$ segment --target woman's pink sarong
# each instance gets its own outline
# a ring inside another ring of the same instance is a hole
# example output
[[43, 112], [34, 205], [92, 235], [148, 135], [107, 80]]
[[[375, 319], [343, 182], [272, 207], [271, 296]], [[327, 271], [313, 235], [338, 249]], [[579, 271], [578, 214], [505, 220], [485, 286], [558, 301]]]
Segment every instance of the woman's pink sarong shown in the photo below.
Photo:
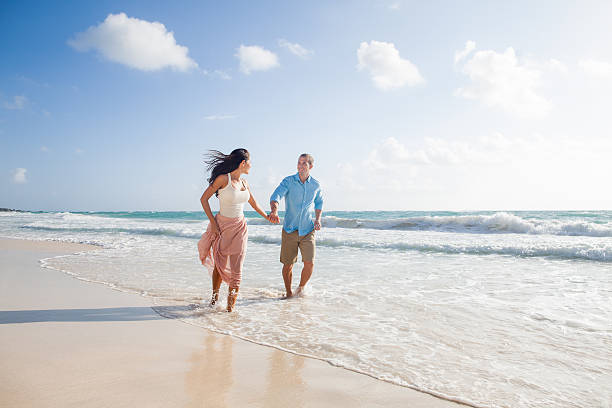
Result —
[[198, 250], [201, 263], [206, 266], [211, 276], [215, 267], [216, 267], [220, 274], [222, 280], [227, 283], [232, 288], [238, 288], [240, 284], [243, 264], [247, 246], [247, 225], [245, 217], [230, 218], [217, 214], [215, 218], [221, 233], [215, 237], [211, 230], [210, 224], [198, 243]]

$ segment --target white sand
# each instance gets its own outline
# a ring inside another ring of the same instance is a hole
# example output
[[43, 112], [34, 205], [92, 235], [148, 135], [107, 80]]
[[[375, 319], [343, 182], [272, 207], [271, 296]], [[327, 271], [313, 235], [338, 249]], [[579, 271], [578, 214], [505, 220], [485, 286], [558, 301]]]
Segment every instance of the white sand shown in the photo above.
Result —
[[173, 320], [162, 318], [151, 309], [149, 299], [113, 290], [101, 285], [84, 282], [57, 271], [41, 268], [38, 261], [42, 258], [92, 249], [86, 245], [0, 239], [0, 407], [214, 407], [237, 406], [260, 407], [455, 407], [460, 405], [333, 366], [321, 361], [310, 359], [214, 333]]

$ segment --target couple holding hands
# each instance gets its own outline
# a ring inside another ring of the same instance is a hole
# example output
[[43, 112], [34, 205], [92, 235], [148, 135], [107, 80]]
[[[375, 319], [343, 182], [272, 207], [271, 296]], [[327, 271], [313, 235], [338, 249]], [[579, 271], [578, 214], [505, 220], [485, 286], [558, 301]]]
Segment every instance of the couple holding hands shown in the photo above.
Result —
[[[257, 213], [272, 223], [279, 224], [278, 206], [281, 199], [285, 198], [285, 215], [283, 225], [280, 261], [283, 265], [282, 274], [288, 298], [301, 293], [310, 278], [314, 269], [315, 245], [314, 230], [320, 230], [323, 199], [319, 182], [310, 176], [310, 171], [313, 167], [314, 159], [310, 154], [301, 154], [298, 159], [296, 174], [284, 178], [270, 197], [270, 215], [266, 214], [256, 201], [246, 181], [240, 177], [251, 169], [249, 152], [245, 149], [237, 149], [226, 155], [218, 151], [211, 151], [206, 161], [211, 174], [208, 187], [204, 192], [200, 200], [203, 208], [210, 222], [198, 245], [200, 261], [207, 267], [212, 276], [212, 291], [211, 306], [218, 302], [220, 286], [223, 280], [230, 286], [227, 302], [227, 312], [233, 311], [239, 289], [248, 236], [246, 220], [243, 213], [244, 203], [248, 202]], [[291, 290], [293, 265], [297, 260], [299, 248], [304, 265], [301, 275], [300, 283], [295, 293]], [[220, 210], [214, 217], [208, 201], [214, 195], [218, 196]]]

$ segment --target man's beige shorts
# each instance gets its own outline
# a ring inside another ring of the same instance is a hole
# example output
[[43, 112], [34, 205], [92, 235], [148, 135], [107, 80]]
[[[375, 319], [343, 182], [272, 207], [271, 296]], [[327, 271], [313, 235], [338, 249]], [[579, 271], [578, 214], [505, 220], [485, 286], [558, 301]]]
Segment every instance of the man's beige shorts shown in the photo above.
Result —
[[293, 264], [297, 261], [298, 251], [298, 247], [302, 257], [302, 262], [313, 262], [315, 257], [315, 234], [314, 229], [309, 233], [304, 236], [299, 236], [297, 230], [291, 233], [287, 233], [283, 228], [282, 233], [282, 240], [281, 247], [280, 262], [286, 265], [289, 264]]

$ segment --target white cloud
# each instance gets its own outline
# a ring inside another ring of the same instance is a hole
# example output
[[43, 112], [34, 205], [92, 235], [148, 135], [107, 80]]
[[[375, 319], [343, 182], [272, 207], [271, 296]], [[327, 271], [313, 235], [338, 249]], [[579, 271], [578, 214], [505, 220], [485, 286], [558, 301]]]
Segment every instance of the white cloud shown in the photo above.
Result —
[[282, 180], [284, 176], [279, 170], [274, 168], [270, 166], [267, 166], [267, 177], [266, 175], [264, 186], [272, 191], [279, 185]]
[[566, 167], [566, 163], [579, 157], [581, 167], [590, 161], [600, 162], [612, 146], [612, 141], [602, 138], [591, 140], [580, 140], [554, 135], [546, 137], [539, 134], [533, 134], [528, 137], [509, 137], [497, 132], [486, 136], [456, 139], [436, 138], [426, 138], [408, 146], [392, 136], [383, 140], [371, 148], [364, 161], [356, 165], [347, 162], [337, 164], [338, 173], [337, 188], [355, 192], [363, 189], [400, 192], [430, 188], [424, 178], [429, 176], [447, 178], [458, 172], [473, 170], [491, 176], [495, 174], [512, 177], [513, 167], [533, 169], [534, 173], [559, 170]]
[[389, 137], [383, 141], [380, 145], [371, 150], [365, 162], [366, 166], [373, 170], [384, 170], [399, 166], [414, 164], [427, 164], [431, 162], [425, 153], [421, 151], [419, 152], [410, 151], [394, 137]]
[[205, 116], [204, 119], [209, 120], [222, 120], [233, 119], [237, 117], [234, 115], [208, 115], [210, 116]]
[[47, 117], [48, 118], [52, 116], [50, 112], [44, 109], [42, 111], [43, 116]]
[[[577, 138], [571, 133], [526, 133], [517, 129], [517, 135], [497, 133], [467, 136], [449, 135], [420, 139], [415, 137], [383, 139], [371, 142], [359, 156], [365, 158], [360, 161], [347, 160], [337, 164], [335, 169], [336, 179], [330, 182], [328, 194], [331, 208], [386, 209], [477, 209], [490, 208], [503, 209], [554, 208], [560, 205], [569, 208], [587, 208], [590, 200], [609, 204], [612, 196], [597, 187], [605, 184], [607, 175], [612, 171], [612, 165], [607, 156], [612, 149], [612, 139], [605, 133]], [[578, 193], [567, 199], [566, 193], [569, 182]], [[389, 199], [381, 201], [381, 196]]]
[[33, 85], [39, 87], [49, 88], [51, 86], [47, 83], [42, 83], [30, 78], [23, 75], [17, 75], [17, 80], [21, 81], [29, 85]]
[[465, 98], [480, 100], [488, 106], [500, 108], [508, 112], [521, 116], [543, 116], [551, 109], [551, 103], [536, 91], [541, 82], [542, 70], [539, 66], [528, 61], [519, 61], [513, 48], [509, 47], [503, 54], [490, 50], [476, 52], [462, 67], [462, 72], [470, 78], [471, 84], [466, 87], [457, 89], [454, 94]]
[[547, 68], [553, 71], [556, 71], [560, 73], [567, 74], [569, 71], [566, 65], [561, 62], [561, 61], [554, 59], [550, 59], [547, 64]]
[[78, 51], [84, 52], [92, 49], [96, 50], [107, 59], [144, 71], [154, 71], [169, 68], [181, 71], [187, 71], [198, 66], [188, 55], [188, 48], [177, 44], [173, 32], [168, 32], [163, 23], [147, 21], [129, 17], [124, 13], [118, 14], [109, 14], [103, 22], [96, 26], [89, 27], [85, 32], [77, 33], [73, 39], [68, 40], [68, 44]]
[[455, 65], [466, 57], [474, 50], [476, 46], [475, 42], [470, 40], [466, 42], [465, 48], [461, 51], [457, 51], [456, 50], [454, 59]]
[[528, 136], [518, 136], [510, 137], [498, 132], [482, 136], [454, 139], [426, 137], [415, 146], [407, 146], [391, 136], [371, 149], [363, 166], [368, 172], [377, 171], [387, 172], [389, 175], [400, 176], [403, 170], [409, 166], [426, 167], [464, 167], [474, 165], [503, 167], [511, 163], [517, 164], [524, 160], [529, 160], [533, 163], [544, 166], [554, 161], [565, 163], [573, 157], [580, 157], [585, 163], [589, 161], [588, 157], [603, 155], [612, 148], [612, 141], [603, 137], [587, 140], [577, 139], [556, 135], [543, 136], [537, 132]]
[[401, 58], [399, 53], [394, 44], [390, 43], [375, 41], [370, 41], [370, 43], [362, 42], [357, 52], [359, 70], [366, 69], [370, 72], [371, 78], [377, 88], [385, 91], [406, 86], [414, 86], [425, 82], [420, 74], [418, 68], [408, 60]]
[[488, 138], [476, 141], [454, 140], [427, 137], [423, 139], [421, 146], [409, 148], [393, 137], [389, 137], [371, 150], [364, 164], [371, 171], [380, 171], [398, 173], [411, 166], [450, 166], [474, 163], [485, 164], [498, 161], [499, 157], [491, 155], [491, 151], [503, 146], [503, 137], [500, 133]]
[[210, 71], [203, 69], [202, 68], [201, 72], [203, 75], [211, 77], [216, 77], [220, 78], [224, 80], [230, 80], [231, 76], [226, 72], [222, 70], [218, 70]]
[[215, 75], [225, 80], [230, 80], [231, 78], [231, 76], [227, 73], [224, 71], [220, 70], [216, 70], [212, 73]]
[[314, 51], [305, 48], [297, 43], [291, 43], [284, 39], [279, 39], [278, 42], [279, 46], [288, 49], [292, 53], [297, 56], [303, 59], [307, 59], [314, 54]]
[[410, 190], [414, 185], [418, 171], [418, 166], [428, 164], [428, 158], [420, 152], [412, 151], [395, 138], [389, 137], [373, 148], [369, 153], [366, 160], [359, 166], [354, 168], [348, 164], [341, 164], [337, 166], [342, 170], [343, 184], [353, 191], [357, 190], [354, 186], [357, 180], [359, 185], [364, 185], [387, 191], [399, 192]]
[[594, 77], [601, 78], [612, 79], [612, 63], [608, 62], [590, 59], [579, 61], [579, 66], [585, 73]]
[[20, 184], [26, 183], [27, 181], [26, 175], [27, 169], [23, 168], [16, 168], [16, 169], [12, 171], [12, 179], [13, 183]]
[[521, 63], [526, 69], [531, 70], [539, 71], [541, 73], [547, 73], [568, 74], [569, 70], [567, 66], [559, 60], [555, 59], [541, 60], [530, 58], [522, 58]]
[[18, 96], [14, 96], [13, 101], [12, 103], [6, 102], [4, 102], [4, 107], [5, 109], [14, 110], [19, 110], [23, 109], [28, 101], [28, 97], [21, 95], [16, 95]]
[[82, 155], [84, 153], [84, 149], [83, 151], [82, 149], [77, 147], [76, 149], [75, 147], [75, 153], [78, 155]]
[[259, 46], [249, 46], [241, 45], [237, 50], [236, 56], [240, 61], [240, 70], [247, 75], [254, 71], [266, 71], [279, 66], [278, 58], [274, 53]]
[[399, 2], [395, 2], [395, 3], [390, 4], [388, 8], [392, 10], [399, 10], [401, 6]]
[[354, 191], [359, 192], [366, 191], [366, 185], [357, 182], [356, 171], [351, 163], [338, 163], [337, 166], [338, 171], [335, 180], [338, 187], [342, 189], [347, 189], [350, 191]]
[[47, 152], [50, 150], [45, 146], [41, 146], [41, 149], [39, 149], [43, 152]]

